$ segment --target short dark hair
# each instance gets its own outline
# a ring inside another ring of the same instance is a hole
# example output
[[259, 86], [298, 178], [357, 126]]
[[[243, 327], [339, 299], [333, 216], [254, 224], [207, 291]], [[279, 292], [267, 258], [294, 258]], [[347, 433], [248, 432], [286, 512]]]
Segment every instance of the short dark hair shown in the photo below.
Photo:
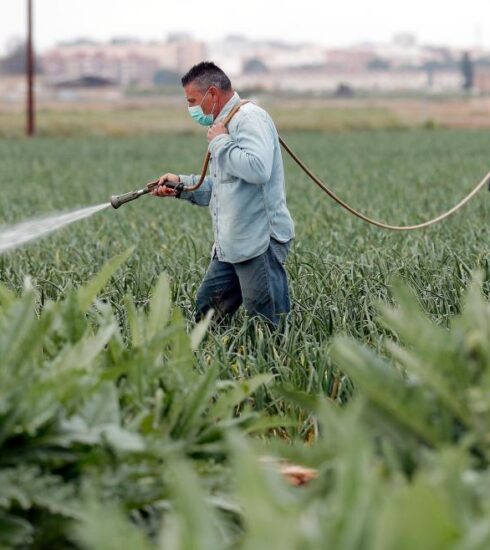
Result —
[[214, 86], [223, 91], [230, 91], [232, 88], [230, 80], [223, 70], [212, 62], [202, 62], [193, 66], [181, 79], [183, 88], [194, 81], [202, 92], [206, 91], [210, 86]]

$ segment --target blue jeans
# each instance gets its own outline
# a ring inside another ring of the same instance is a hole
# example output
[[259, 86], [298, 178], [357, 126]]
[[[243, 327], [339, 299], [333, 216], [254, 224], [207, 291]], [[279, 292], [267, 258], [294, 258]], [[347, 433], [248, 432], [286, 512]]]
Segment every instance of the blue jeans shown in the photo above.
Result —
[[219, 261], [215, 254], [210, 264], [197, 294], [196, 302], [196, 320], [201, 319], [212, 307], [215, 311], [213, 320], [218, 323], [234, 314], [242, 303], [250, 316], [261, 316], [277, 327], [281, 314], [289, 313], [290, 308], [287, 275], [284, 265], [288, 254], [291, 242], [281, 243], [271, 238], [269, 248], [262, 254], [249, 260], [235, 264]]

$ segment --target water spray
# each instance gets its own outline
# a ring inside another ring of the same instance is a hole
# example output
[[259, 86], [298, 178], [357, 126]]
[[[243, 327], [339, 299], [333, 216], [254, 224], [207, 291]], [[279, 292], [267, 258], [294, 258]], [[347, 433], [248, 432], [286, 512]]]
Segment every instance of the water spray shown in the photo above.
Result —
[[[28, 221], [9, 227], [0, 227], [0, 254], [23, 244], [39, 238], [74, 222], [88, 217], [110, 206], [117, 209], [122, 205], [150, 193], [160, 185], [160, 179], [150, 182], [140, 189], [119, 195], [114, 195], [110, 198], [110, 202], [66, 213], [60, 213]], [[487, 185], [490, 192], [490, 172], [462, 199], [449, 210], [438, 216], [425, 222], [409, 226], [400, 226], [388, 224], [369, 218], [346, 203], [327, 187], [325, 183], [313, 173], [279, 136], [279, 141], [284, 149], [303, 170], [322, 190], [347, 211], [364, 221], [380, 228], [398, 231], [414, 230], [424, 228], [441, 221], [447, 218], [456, 212], [472, 198], [482, 187]], [[204, 159], [200, 176], [197, 182], [192, 185], [185, 185], [181, 182], [176, 184], [166, 181], [161, 185], [174, 189], [175, 194], [178, 198], [182, 192], [193, 192], [201, 186], [205, 179], [210, 159], [209, 149]], [[224, 120], [225, 127], [233, 116], [246, 101], [244, 101], [234, 107]]]
[[75, 222], [89, 217], [96, 213], [109, 207], [110, 203], [105, 203], [95, 206], [87, 207], [70, 212], [63, 212], [25, 221], [9, 227], [0, 227], [0, 253], [16, 248], [31, 241], [36, 240]]

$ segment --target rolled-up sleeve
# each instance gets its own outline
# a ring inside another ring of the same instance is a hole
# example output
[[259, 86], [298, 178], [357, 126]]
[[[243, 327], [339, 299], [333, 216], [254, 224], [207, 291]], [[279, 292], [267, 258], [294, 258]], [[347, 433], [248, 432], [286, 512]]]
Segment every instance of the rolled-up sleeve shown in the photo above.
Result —
[[220, 134], [209, 143], [209, 151], [218, 164], [220, 170], [249, 183], [258, 184], [263, 184], [270, 180], [273, 165], [275, 140], [271, 129], [266, 120], [259, 115], [253, 116], [247, 113], [242, 116], [233, 139], [229, 134]]
[[[180, 198], [199, 206], [208, 206], [210, 201], [212, 191], [213, 181], [211, 177], [207, 176], [200, 187], [194, 191], [183, 191], [180, 196]], [[179, 180], [187, 186], [195, 185], [199, 178], [199, 176], [193, 175], [179, 175]]]

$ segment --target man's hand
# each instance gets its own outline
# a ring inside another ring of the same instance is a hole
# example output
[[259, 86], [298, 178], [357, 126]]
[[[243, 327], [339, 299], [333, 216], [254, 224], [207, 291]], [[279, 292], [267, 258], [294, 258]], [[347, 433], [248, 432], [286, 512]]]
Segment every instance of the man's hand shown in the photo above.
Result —
[[217, 122], [210, 127], [207, 133], [207, 136], [208, 142], [211, 142], [212, 140], [213, 139], [219, 135], [224, 134], [228, 134], [228, 131], [225, 126], [222, 122]]
[[170, 173], [166, 173], [159, 178], [158, 187], [157, 185], [151, 193], [153, 196], [166, 197], [176, 196], [176, 193], [173, 187], [166, 186], [166, 183], [176, 184], [180, 183], [178, 175]]

